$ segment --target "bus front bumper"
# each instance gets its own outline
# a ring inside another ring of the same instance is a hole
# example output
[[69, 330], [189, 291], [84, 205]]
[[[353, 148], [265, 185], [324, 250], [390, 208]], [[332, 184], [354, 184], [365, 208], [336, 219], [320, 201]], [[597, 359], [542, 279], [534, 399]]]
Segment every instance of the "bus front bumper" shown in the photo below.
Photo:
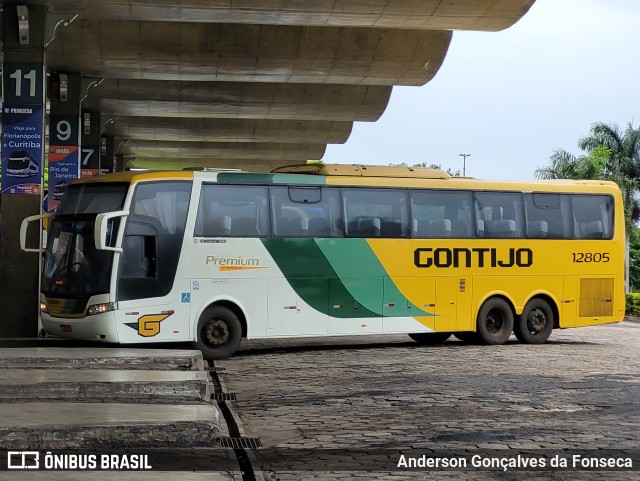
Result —
[[98, 341], [110, 343], [118, 343], [119, 339], [116, 328], [114, 311], [81, 318], [63, 318], [53, 317], [48, 314], [43, 312], [41, 315], [42, 325], [44, 330], [48, 336], [59, 338], [78, 340], [85, 340]]

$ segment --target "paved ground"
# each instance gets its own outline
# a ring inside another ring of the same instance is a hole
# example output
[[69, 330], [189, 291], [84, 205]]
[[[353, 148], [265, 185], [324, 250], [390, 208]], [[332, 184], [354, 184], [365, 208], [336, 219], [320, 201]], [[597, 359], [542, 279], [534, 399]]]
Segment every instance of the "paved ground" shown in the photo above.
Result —
[[[287, 341], [254, 341], [243, 344], [243, 350], [234, 357], [214, 364], [225, 369], [220, 376], [225, 388], [239, 397], [234, 406], [246, 436], [259, 436], [264, 446], [253, 466], [261, 465], [265, 480], [338, 479], [532, 479], [640, 479], [640, 354], [640, 324], [627, 322], [615, 325], [554, 332], [548, 344], [537, 346], [521, 345], [513, 339], [505, 346], [472, 346], [453, 339], [440, 346], [420, 346], [403, 336], [318, 339]], [[573, 454], [569, 450], [587, 450], [586, 457], [623, 458], [635, 456], [634, 471], [541, 469], [531, 471], [475, 469], [470, 457], [515, 459], [519, 452], [550, 461], [549, 456]], [[435, 457], [468, 458], [467, 470], [397, 470], [400, 452], [416, 456], [436, 450]], [[596, 450], [632, 450], [612, 453]], [[343, 456], [343, 462], [337, 462], [337, 452]]]

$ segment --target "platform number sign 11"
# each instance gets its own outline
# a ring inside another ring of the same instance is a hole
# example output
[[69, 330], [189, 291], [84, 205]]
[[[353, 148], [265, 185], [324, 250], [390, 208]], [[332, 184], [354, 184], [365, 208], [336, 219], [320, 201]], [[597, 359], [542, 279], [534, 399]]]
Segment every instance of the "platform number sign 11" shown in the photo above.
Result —
[[44, 66], [41, 64], [19, 64], [5, 63], [3, 66], [3, 81], [4, 103], [9, 104], [23, 104], [40, 105], [44, 103]]

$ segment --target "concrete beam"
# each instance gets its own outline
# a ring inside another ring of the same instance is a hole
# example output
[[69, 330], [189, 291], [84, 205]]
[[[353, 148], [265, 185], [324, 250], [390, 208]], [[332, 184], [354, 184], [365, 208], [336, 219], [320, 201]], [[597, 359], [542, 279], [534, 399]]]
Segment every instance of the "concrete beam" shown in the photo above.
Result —
[[168, 117], [219, 118], [315, 120], [340, 121], [375, 121], [382, 115], [388, 103], [392, 88], [385, 86], [297, 84], [234, 82], [207, 82], [151, 81], [131, 79], [107, 79], [97, 86], [91, 88], [82, 108], [92, 108], [108, 115]]
[[275, 160], [279, 161], [305, 159], [318, 159], [323, 156], [326, 148], [325, 144], [249, 143], [199, 142], [181, 142], [138, 140], [130, 140], [119, 148], [118, 153], [122, 154], [127, 157], [134, 157], [138, 160], [145, 157], [158, 158], [172, 158], [176, 164], [181, 165], [184, 159], [210, 158], [235, 159]]
[[162, 158], [143, 157], [130, 160], [128, 163], [128, 168], [145, 168], [155, 170], [179, 170], [190, 167], [199, 167], [220, 168], [239, 169], [254, 172], [269, 172], [277, 167], [288, 165], [302, 164], [306, 163], [307, 159], [302, 157], [295, 159], [284, 159], [278, 158], [269, 160], [261, 159], [247, 159], [209, 158], [203, 157], [195, 159], [178, 159], [174, 157]]
[[105, 134], [120, 138], [163, 141], [208, 142], [262, 142], [285, 143], [344, 143], [350, 134], [353, 122], [272, 120], [169, 118], [163, 117], [128, 117], [118, 116], [114, 122], [107, 124]]
[[[48, 50], [49, 69], [64, 71], [82, 71], [86, 76], [170, 80], [198, 80], [272, 82], [383, 85], [423, 85], [435, 75], [444, 60], [452, 35], [449, 31], [428, 31], [342, 27], [338, 28], [232, 24], [212, 24], [169, 22], [158, 23], [133, 21], [77, 20], [61, 31]], [[82, 45], [81, 49], [65, 49], [63, 45]]]
[[127, 0], [58, 0], [46, 2], [57, 8], [75, 8], [82, 18], [95, 18], [129, 20], [198, 22], [213, 23], [257, 23], [277, 25], [370, 27], [414, 29], [458, 29], [492, 31], [501, 30], [512, 25], [526, 13], [535, 0], [458, 0], [454, 1], [430, 0], [290, 0], [286, 1], [244, 0], [239, 7], [228, 0], [184, 0], [178, 3], [174, 0], [135, 1]]

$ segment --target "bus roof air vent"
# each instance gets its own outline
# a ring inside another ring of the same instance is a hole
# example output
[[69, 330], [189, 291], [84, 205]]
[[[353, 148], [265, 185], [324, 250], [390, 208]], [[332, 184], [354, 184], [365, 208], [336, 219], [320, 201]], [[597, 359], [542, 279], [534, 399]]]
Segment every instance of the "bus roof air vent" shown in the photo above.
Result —
[[371, 177], [404, 178], [443, 179], [450, 179], [451, 177], [448, 173], [442, 170], [422, 167], [396, 166], [363, 165], [357, 164], [301, 164], [299, 165], [282, 166], [272, 170], [271, 173], [284, 173], [313, 174], [331, 176], [348, 176]]
[[197, 167], [186, 167], [181, 170], [186, 171], [192, 171], [213, 172], [243, 172], [242, 169], [229, 168], [225, 168], [209, 167], [195, 166]]

